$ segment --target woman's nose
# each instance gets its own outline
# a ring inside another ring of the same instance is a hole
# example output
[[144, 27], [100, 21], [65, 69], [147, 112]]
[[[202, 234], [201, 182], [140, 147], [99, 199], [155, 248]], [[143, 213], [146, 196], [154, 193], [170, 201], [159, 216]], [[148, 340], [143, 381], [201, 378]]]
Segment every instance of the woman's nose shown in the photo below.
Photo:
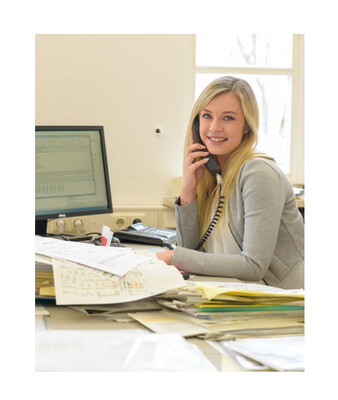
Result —
[[209, 130], [212, 131], [216, 132], [217, 131], [221, 130], [221, 126], [220, 121], [216, 120], [218, 119], [213, 119], [210, 124], [209, 126]]

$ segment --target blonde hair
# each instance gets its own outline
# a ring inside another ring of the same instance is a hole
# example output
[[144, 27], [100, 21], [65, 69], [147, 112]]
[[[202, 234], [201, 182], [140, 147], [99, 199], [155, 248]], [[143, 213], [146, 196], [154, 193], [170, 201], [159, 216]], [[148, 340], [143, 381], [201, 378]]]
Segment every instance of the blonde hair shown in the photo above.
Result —
[[[220, 227], [228, 221], [229, 202], [230, 192], [234, 188], [239, 170], [246, 161], [255, 157], [263, 157], [270, 158], [261, 153], [256, 152], [256, 148], [258, 140], [259, 116], [259, 112], [256, 98], [252, 89], [248, 83], [244, 80], [229, 76], [225, 76], [212, 81], [202, 92], [195, 103], [193, 108], [188, 126], [185, 143], [185, 152], [190, 143], [190, 134], [194, 119], [205, 107], [212, 99], [219, 95], [227, 92], [231, 92], [235, 93], [240, 101], [245, 118], [248, 132], [244, 134], [242, 142], [237, 148], [228, 158], [224, 167], [225, 171], [223, 175], [223, 180], [221, 193], [224, 197], [224, 209], [216, 226], [215, 230], [216, 234], [220, 232]], [[198, 212], [198, 217], [201, 229], [201, 234], [205, 232], [210, 223], [213, 204], [217, 193], [216, 188], [216, 179], [206, 170], [197, 188]]]

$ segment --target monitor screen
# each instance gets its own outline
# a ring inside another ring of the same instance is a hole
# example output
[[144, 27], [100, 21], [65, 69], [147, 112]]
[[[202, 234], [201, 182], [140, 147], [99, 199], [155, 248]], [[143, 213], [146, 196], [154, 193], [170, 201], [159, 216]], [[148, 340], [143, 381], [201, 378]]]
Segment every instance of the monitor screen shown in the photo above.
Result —
[[46, 234], [47, 219], [63, 218], [74, 216], [109, 213], [113, 212], [112, 205], [103, 127], [99, 126], [35, 126], [35, 208], [36, 234]]

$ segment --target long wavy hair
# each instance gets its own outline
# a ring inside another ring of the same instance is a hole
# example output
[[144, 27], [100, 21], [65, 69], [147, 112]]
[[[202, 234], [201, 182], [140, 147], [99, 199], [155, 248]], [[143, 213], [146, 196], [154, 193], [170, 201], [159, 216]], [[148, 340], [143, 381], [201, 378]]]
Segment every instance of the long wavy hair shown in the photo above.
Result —
[[[224, 166], [223, 180], [221, 193], [224, 197], [224, 209], [215, 228], [216, 235], [219, 234], [221, 226], [228, 222], [229, 202], [230, 193], [235, 187], [237, 175], [242, 165], [251, 158], [258, 157], [271, 158], [263, 154], [256, 151], [258, 139], [259, 117], [259, 111], [257, 101], [251, 86], [244, 80], [229, 76], [225, 76], [212, 81], [202, 92], [196, 101], [193, 107], [186, 135], [185, 144], [185, 154], [190, 142], [190, 134], [194, 119], [206, 106], [212, 99], [219, 95], [227, 92], [231, 92], [235, 93], [240, 101], [243, 112], [246, 120], [247, 132], [243, 136], [242, 142], [228, 158]], [[201, 235], [206, 230], [210, 222], [213, 205], [217, 198], [216, 183], [216, 179], [206, 170], [197, 187], [198, 217], [201, 229]]]

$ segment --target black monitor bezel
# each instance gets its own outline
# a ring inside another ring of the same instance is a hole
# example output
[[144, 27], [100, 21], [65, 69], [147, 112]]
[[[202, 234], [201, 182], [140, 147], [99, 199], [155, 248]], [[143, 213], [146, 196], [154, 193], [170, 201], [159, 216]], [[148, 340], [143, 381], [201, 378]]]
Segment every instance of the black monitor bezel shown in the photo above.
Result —
[[35, 132], [42, 131], [92, 131], [94, 130], [99, 131], [100, 135], [101, 149], [103, 163], [103, 167], [105, 180], [106, 192], [108, 203], [106, 209], [92, 210], [86, 210], [72, 211], [63, 213], [47, 214], [43, 214], [35, 215], [35, 221], [42, 221], [38, 224], [43, 224], [42, 220], [45, 221], [61, 218], [65, 218], [79, 216], [96, 215], [101, 214], [112, 213], [113, 209], [110, 185], [110, 181], [109, 177], [107, 156], [104, 133], [104, 126], [76, 125], [35, 125]]

